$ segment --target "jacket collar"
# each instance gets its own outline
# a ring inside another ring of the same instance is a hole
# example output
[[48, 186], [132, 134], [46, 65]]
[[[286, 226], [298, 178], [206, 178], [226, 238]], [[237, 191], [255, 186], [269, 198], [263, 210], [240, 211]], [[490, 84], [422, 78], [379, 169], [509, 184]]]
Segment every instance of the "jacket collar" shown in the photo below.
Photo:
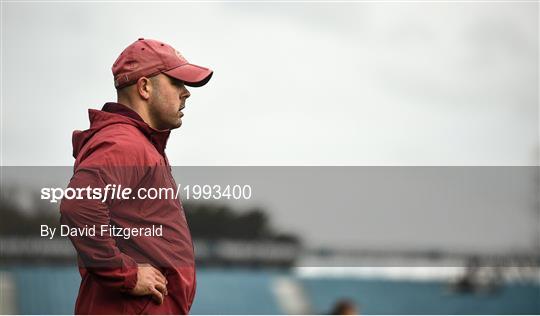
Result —
[[165, 150], [168, 139], [170, 135], [170, 130], [165, 130], [163, 131], [157, 130], [151, 127], [141, 118], [139, 114], [127, 106], [119, 103], [112, 102], [108, 102], [103, 106], [102, 111], [119, 115], [126, 117], [136, 122], [136, 126], [140, 129], [162, 155], [165, 156]]

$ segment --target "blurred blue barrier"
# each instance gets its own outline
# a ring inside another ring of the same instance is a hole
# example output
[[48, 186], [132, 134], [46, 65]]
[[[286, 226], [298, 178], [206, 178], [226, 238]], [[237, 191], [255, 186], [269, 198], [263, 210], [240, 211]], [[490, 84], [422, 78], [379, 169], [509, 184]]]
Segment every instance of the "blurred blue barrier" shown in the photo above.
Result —
[[[540, 314], [540, 284], [505, 284], [502, 289], [494, 293], [458, 294], [449, 291], [447, 284], [443, 282], [423, 281], [400, 281], [394, 280], [335, 278], [298, 278], [286, 270], [271, 269], [213, 268], [200, 268], [197, 273], [198, 284], [196, 297], [191, 314], [283, 314], [272, 286], [277, 278], [287, 277], [296, 280], [303, 288], [309, 301], [312, 305], [312, 312], [322, 314], [327, 313], [336, 301], [343, 298], [349, 298], [360, 304], [360, 313], [373, 314]], [[21, 266], [17, 267], [2, 268], [0, 272], [9, 274], [14, 286], [17, 314], [72, 314], [80, 280], [77, 267], [49, 267]]]

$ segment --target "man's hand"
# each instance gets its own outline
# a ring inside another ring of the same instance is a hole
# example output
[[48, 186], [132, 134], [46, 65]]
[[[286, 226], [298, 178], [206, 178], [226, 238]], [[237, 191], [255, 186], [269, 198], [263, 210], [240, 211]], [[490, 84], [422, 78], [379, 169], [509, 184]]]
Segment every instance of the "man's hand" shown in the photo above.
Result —
[[129, 293], [133, 295], [140, 296], [151, 295], [154, 300], [159, 304], [163, 304], [164, 296], [168, 294], [166, 286], [167, 280], [160, 271], [148, 264], [139, 264], [137, 274], [137, 282], [135, 286]]

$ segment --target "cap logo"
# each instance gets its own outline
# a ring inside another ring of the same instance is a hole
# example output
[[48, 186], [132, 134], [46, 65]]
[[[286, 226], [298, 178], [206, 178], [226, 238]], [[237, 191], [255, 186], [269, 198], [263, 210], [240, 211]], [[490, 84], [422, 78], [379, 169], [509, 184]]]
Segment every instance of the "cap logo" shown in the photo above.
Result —
[[176, 50], [175, 52], [178, 57], [182, 62], [187, 63], [187, 60], [182, 56], [180, 52]]

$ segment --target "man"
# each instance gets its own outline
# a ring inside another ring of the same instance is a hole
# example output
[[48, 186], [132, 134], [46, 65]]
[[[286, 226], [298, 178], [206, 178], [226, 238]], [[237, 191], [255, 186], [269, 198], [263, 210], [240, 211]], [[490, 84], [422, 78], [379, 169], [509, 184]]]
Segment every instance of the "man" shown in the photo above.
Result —
[[[191, 95], [185, 86], [202, 86], [209, 81], [213, 73], [210, 69], [190, 64], [172, 47], [159, 41], [140, 38], [123, 51], [112, 67], [118, 99], [116, 103], [106, 103], [101, 111], [89, 109], [90, 127], [87, 131], [74, 131], [73, 138], [74, 174], [69, 183], [70, 188], [101, 189], [102, 196], [86, 196], [82, 199], [63, 199], [60, 208], [62, 224], [78, 230], [70, 238], [78, 254], [79, 269], [82, 279], [75, 309], [75, 314], [187, 314], [194, 299], [196, 282], [193, 247], [190, 233], [180, 201], [172, 196], [151, 199], [136, 194], [142, 189], [176, 189], [165, 149], [170, 130], [180, 127], [186, 100]], [[131, 188], [133, 193], [126, 198], [114, 193], [110, 188]], [[113, 232], [132, 228], [136, 232], [126, 238]]]

